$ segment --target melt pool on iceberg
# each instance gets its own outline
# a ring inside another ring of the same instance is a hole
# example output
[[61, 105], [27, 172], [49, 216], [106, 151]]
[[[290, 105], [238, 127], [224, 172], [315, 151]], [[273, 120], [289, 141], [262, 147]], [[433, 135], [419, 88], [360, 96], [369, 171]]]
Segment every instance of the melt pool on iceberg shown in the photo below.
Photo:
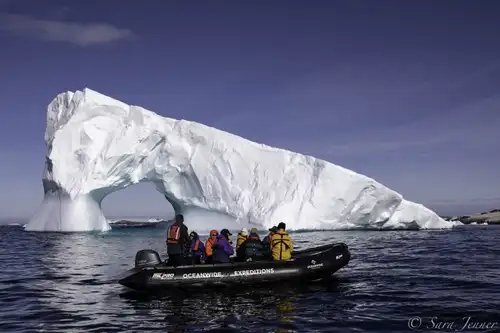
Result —
[[268, 227], [285, 220], [289, 229], [402, 228], [449, 228], [458, 223], [443, 220], [437, 214], [420, 204], [405, 200], [401, 195], [368, 177], [323, 160], [253, 142], [238, 136], [195, 122], [164, 117], [138, 106], [129, 105], [89, 89], [81, 91], [60, 93], [48, 106], [45, 139], [47, 150], [43, 179], [44, 199], [25, 229], [33, 231], [73, 231], [110, 230], [109, 225], [101, 209], [101, 201], [111, 193], [143, 181], [152, 182], [171, 204], [176, 213], [183, 213], [190, 230], [207, 226], [207, 219], [214, 221], [214, 228], [231, 227], [235, 229], [252, 223]]

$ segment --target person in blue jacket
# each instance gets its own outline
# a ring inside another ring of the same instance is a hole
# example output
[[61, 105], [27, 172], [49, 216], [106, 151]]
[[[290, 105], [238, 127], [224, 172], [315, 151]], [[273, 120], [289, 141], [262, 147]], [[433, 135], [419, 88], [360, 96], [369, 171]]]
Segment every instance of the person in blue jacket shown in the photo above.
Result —
[[192, 231], [190, 234], [191, 244], [190, 250], [192, 259], [192, 263], [193, 265], [200, 264], [205, 261], [205, 249], [204, 244], [200, 241], [199, 236], [196, 232]]
[[232, 246], [229, 238], [232, 234], [230, 233], [228, 229], [223, 229], [217, 237], [216, 240], [212, 246], [213, 254], [213, 263], [227, 263], [231, 262], [230, 256], [234, 254], [234, 250]]

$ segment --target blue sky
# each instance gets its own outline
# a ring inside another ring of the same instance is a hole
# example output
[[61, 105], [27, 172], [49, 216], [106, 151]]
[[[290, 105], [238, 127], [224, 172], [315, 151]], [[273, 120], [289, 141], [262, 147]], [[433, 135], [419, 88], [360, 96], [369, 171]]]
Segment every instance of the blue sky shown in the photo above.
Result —
[[[96, 1], [75, 2], [61, 1], [0, 0], [0, 111], [4, 119], [0, 124], [0, 149], [2, 153], [0, 168], [0, 216], [30, 216], [42, 198], [41, 180], [45, 154], [44, 135], [47, 104], [60, 92], [88, 87], [131, 104], [140, 105], [166, 116], [193, 120], [237, 134], [252, 140], [319, 157], [372, 177], [414, 201], [420, 202], [442, 213], [470, 213], [500, 206], [500, 54], [498, 14], [500, 3], [493, 1], [206, 1], [150, 1], [137, 4]], [[102, 205], [108, 215], [159, 215], [171, 212], [171, 206], [146, 183], [109, 195]]]

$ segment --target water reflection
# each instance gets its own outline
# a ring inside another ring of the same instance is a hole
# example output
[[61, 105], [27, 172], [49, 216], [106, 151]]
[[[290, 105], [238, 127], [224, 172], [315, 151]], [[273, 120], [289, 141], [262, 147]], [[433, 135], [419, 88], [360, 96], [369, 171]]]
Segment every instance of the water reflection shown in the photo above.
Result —
[[296, 309], [292, 301], [288, 298], [279, 298], [276, 308], [276, 315], [279, 320], [279, 324], [277, 332], [289, 332], [295, 328], [293, 324], [295, 317], [294, 313]]
[[[313, 299], [318, 299], [318, 293], [340, 293], [340, 281], [331, 279], [331, 281], [313, 284], [308, 286], [297, 286], [286, 284], [277, 285], [271, 289], [268, 287], [239, 289], [235, 288], [184, 291], [174, 290], [160, 294], [156, 293], [123, 292], [120, 296], [128, 306], [134, 309], [135, 315], [163, 318], [165, 327], [170, 332], [186, 332], [207, 329], [225, 329], [230, 330], [243, 327], [259, 327], [263, 330], [277, 330], [277, 332], [289, 332], [298, 330], [297, 318], [304, 315], [304, 311], [311, 311], [304, 307], [305, 302], [310, 305]], [[305, 299], [310, 297], [311, 301]]]
[[107, 315], [95, 317], [95, 312], [106, 314], [106, 294], [101, 292], [102, 288], [106, 283], [109, 266], [104, 263], [105, 256], [101, 252], [106, 250], [97, 238], [82, 234], [52, 234], [48, 244], [53, 244], [40, 256], [41, 268], [44, 272], [45, 279], [40, 279], [36, 286], [38, 290], [38, 297], [52, 313], [73, 322], [77, 317], [80, 323], [107, 323], [112, 319]]

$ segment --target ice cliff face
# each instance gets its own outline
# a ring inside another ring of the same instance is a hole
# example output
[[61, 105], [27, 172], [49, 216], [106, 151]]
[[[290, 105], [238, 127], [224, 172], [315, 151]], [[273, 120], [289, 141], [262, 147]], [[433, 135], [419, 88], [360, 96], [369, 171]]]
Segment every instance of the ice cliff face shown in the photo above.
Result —
[[[372, 228], [449, 228], [455, 223], [445, 221], [424, 206], [404, 200], [401, 195], [367, 177], [322, 160], [252, 142], [241, 137], [193, 122], [162, 117], [141, 107], [128, 105], [88, 89], [82, 91], [61, 93], [48, 106], [45, 140], [48, 148], [43, 182], [46, 196], [37, 212], [26, 227], [26, 230], [49, 231], [71, 231], [106, 230], [110, 228], [100, 209], [102, 200], [111, 193], [142, 181], [152, 181], [177, 212], [184, 213], [188, 227], [220, 228], [224, 223], [237, 228], [250, 222], [269, 227], [284, 220], [291, 229], [306, 229]], [[219, 225], [206, 226], [206, 217], [215, 214]]]

